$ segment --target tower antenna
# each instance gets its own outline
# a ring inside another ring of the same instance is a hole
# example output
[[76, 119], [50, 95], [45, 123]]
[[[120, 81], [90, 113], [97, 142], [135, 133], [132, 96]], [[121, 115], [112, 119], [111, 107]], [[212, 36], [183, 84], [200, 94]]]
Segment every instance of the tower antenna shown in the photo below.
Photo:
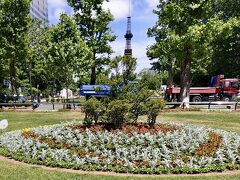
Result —
[[131, 17], [131, 0], [129, 0], [129, 17]]

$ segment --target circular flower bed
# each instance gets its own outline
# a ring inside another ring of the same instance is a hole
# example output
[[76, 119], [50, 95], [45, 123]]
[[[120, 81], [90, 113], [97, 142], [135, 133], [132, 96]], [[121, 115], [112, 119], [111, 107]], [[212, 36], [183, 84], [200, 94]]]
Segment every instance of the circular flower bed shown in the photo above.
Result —
[[214, 171], [222, 171], [226, 169], [240, 169], [240, 136], [236, 133], [230, 133], [225, 131], [188, 125], [166, 124], [157, 124], [154, 129], [150, 129], [146, 124], [126, 124], [120, 129], [113, 129], [105, 124], [99, 124], [88, 127], [79, 124], [73, 123], [72, 124], [58, 125], [11, 132], [6, 133], [0, 137], [0, 154], [31, 163], [43, 164], [48, 166], [69, 168], [85, 170], [92, 170], [122, 172], [151, 174], [174, 173], [200, 173]]

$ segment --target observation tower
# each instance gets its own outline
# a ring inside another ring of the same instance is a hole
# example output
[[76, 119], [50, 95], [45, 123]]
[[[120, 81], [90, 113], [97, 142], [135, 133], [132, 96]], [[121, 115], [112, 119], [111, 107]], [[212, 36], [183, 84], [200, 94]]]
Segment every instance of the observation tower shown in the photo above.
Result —
[[126, 45], [124, 53], [124, 56], [132, 56], [132, 53], [131, 40], [133, 37], [133, 35], [131, 31], [131, 0], [129, 0], [129, 16], [127, 18], [127, 30], [125, 36], [124, 36], [126, 40]]

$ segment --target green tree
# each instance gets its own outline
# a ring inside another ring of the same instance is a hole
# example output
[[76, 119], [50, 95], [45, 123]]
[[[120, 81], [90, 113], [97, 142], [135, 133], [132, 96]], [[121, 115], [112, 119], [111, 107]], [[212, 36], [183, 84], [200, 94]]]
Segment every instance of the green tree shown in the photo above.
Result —
[[229, 1], [225, 0], [215, 0], [212, 8], [214, 12], [211, 12], [215, 15], [215, 19], [212, 20], [212, 27], [208, 27], [214, 29], [212, 35], [212, 39], [210, 43], [212, 49], [211, 54], [212, 62], [209, 67], [209, 72], [213, 74], [223, 74], [227, 77], [239, 77], [240, 73], [240, 67], [239, 69], [240, 59], [239, 51], [240, 43], [240, 35], [239, 37], [240, 30], [239, 25], [240, 27], [240, 1], [236, 0]]
[[[45, 52], [45, 56], [47, 63], [48, 68], [47, 69], [52, 76], [54, 82], [57, 79], [64, 84], [64, 88], [68, 89], [73, 79], [73, 75], [77, 75], [79, 71], [88, 71], [91, 65], [91, 55], [92, 55], [87, 46], [83, 40], [77, 28], [76, 23], [73, 18], [63, 13], [60, 18], [60, 22], [56, 25], [49, 29], [48, 34], [46, 41], [47, 45]], [[67, 97], [68, 99], [68, 92]]]
[[136, 79], [136, 73], [134, 72], [136, 69], [137, 61], [136, 63], [136, 58], [135, 58], [131, 56], [117, 56], [112, 60], [110, 65], [110, 69], [113, 70], [112, 77], [113, 78], [119, 83], [125, 82], [123, 83], [127, 84], [129, 82], [127, 81], [132, 81]]
[[123, 72], [122, 72], [124, 83], [126, 84], [129, 82], [127, 81], [132, 81], [136, 79], [136, 73], [134, 72], [136, 69], [137, 61], [136, 63], [136, 58], [135, 58], [131, 56], [123, 56], [122, 60]]
[[176, 60], [176, 53], [179, 51], [178, 46], [178, 39], [175, 39], [174, 34], [172, 34], [172, 37], [170, 32], [169, 31], [168, 33], [166, 28], [159, 28], [159, 24], [157, 22], [156, 25], [148, 30], [148, 37], [155, 37], [156, 41], [157, 42], [147, 48], [147, 56], [151, 59], [149, 60], [153, 60], [157, 59], [158, 60], [152, 63], [153, 67], [153, 69], [161, 73], [167, 70], [168, 74], [167, 86], [171, 87], [174, 83], [173, 80], [177, 70], [179, 71]]
[[[203, 0], [192, 1], [188, 0], [184, 1], [175, 0], [163, 1], [165, 0], [160, 0], [158, 8], [154, 13], [158, 15], [158, 20], [154, 28], [149, 30], [150, 36], [156, 37], [156, 46], [164, 47], [166, 54], [163, 54], [167, 60], [167, 62], [171, 62], [175, 57], [180, 68], [181, 89], [180, 94], [180, 101], [182, 101], [185, 97], [189, 97], [189, 90], [192, 79], [192, 74], [191, 76], [193, 62], [199, 66], [200, 62], [194, 62], [194, 59], [202, 60], [204, 58], [199, 58], [200, 56], [204, 56], [205, 54], [203, 50], [205, 49], [203, 29], [204, 29], [205, 25], [204, 19], [208, 18], [209, 14], [208, 13], [211, 6], [211, 1]], [[153, 48], [153, 51], [155, 51], [160, 48]], [[150, 55], [155, 54], [151, 52]]]
[[239, 17], [240, 15], [240, 1], [238, 0], [214, 0], [212, 4], [212, 14], [213, 14], [218, 17], [222, 19], [228, 19], [232, 17]]
[[30, 94], [31, 89], [35, 88], [38, 89], [43, 90], [47, 87], [47, 83], [46, 83], [49, 76], [47, 74], [45, 68], [46, 64], [44, 60], [44, 50], [45, 46], [44, 42], [46, 38], [46, 32], [48, 28], [43, 26], [41, 20], [36, 19], [32, 19], [31, 24], [28, 31], [28, 36], [27, 40], [28, 44], [28, 59], [20, 65], [21, 70], [22, 70], [20, 75], [19, 73], [19, 78], [21, 82], [21, 87], [23, 87], [22, 89], [25, 94]]
[[240, 23], [239, 19], [235, 18], [231, 18], [227, 22], [221, 21], [217, 21], [219, 22], [219, 26], [215, 26], [216, 29], [218, 29], [218, 33], [214, 36], [212, 42], [211, 41], [212, 51], [212, 62], [209, 67], [209, 72], [212, 74], [223, 74], [227, 77], [239, 77], [240, 75], [240, 56], [239, 52], [240, 44]]
[[1, 44], [0, 57], [1, 61], [4, 65], [3, 68], [3, 72], [9, 74], [4, 78], [10, 80], [11, 85], [13, 94], [18, 94], [17, 90], [19, 86], [19, 80], [18, 75], [20, 72], [19, 66], [28, 59], [28, 52], [27, 35], [31, 19], [29, 15], [30, 0], [23, 0], [19, 1], [9, 0], [5, 0], [0, 2], [0, 10], [1, 14], [0, 23], [0, 40]]
[[152, 70], [147, 70], [149, 71], [144, 71], [139, 73], [138, 76], [140, 77], [141, 81], [141, 83], [145, 84], [148, 89], [153, 90], [160, 90], [160, 88], [162, 84], [162, 78], [163, 78], [162, 76], [164, 73], [159, 74]]
[[102, 69], [104, 66], [109, 64], [110, 62], [109, 54], [113, 53], [112, 52], [112, 47], [108, 44], [117, 38], [112, 34], [109, 24], [113, 19], [113, 17], [109, 11], [105, 11], [102, 7], [102, 5], [105, 0], [93, 0], [95, 1], [89, 0], [80, 1], [72, 0], [68, 0], [69, 5], [74, 8], [74, 14], [78, 28], [84, 40], [87, 44], [88, 48], [92, 50], [93, 56], [92, 55], [93, 62], [91, 68], [91, 77], [90, 84], [96, 84], [96, 78], [98, 71]]

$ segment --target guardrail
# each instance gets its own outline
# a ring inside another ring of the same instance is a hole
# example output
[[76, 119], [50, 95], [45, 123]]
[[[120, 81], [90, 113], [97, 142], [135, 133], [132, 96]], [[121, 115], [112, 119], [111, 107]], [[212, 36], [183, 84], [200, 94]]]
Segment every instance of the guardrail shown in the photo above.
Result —
[[62, 103], [63, 107], [63, 109], [72, 109], [71, 105], [72, 107], [73, 105], [73, 109], [76, 110], [76, 106], [82, 106], [82, 104], [78, 103]]
[[48, 104], [52, 104], [52, 109], [55, 110], [55, 105], [62, 105], [63, 107], [63, 109], [72, 109], [72, 106], [75, 111], [77, 109], [75, 108], [83, 105], [80, 103], [46, 103]]
[[0, 108], [5, 107], [14, 107], [12, 108], [16, 109], [16, 107], [27, 107], [32, 106], [33, 110], [34, 109], [39, 105], [36, 103], [16, 103], [12, 102], [14, 103], [0, 103]]
[[[208, 109], [211, 109], [212, 106], [230, 105], [234, 105], [234, 109], [237, 110], [237, 108], [240, 103], [240, 102], [229, 102], [217, 101], [213, 101], [211, 102], [190, 102], [187, 104], [192, 105], [206, 105]], [[32, 103], [0, 103], [0, 108], [3, 107], [12, 107], [15, 109], [18, 107], [23, 107], [21, 106], [27, 107], [32, 106], [33, 110], [34, 109], [40, 104]], [[80, 103], [45, 103], [50, 105], [52, 105], [52, 109], [55, 110], [55, 105], [59, 105], [63, 106], [63, 109], [72, 109], [76, 110], [76, 107], [79, 107], [83, 105]], [[186, 106], [186, 102], [182, 103], [183, 102], [166, 102], [166, 105], [169, 106], [173, 105], [174, 106], [178, 105], [178, 106], [182, 105], [183, 110]], [[43, 104], [45, 104], [44, 102]], [[227, 106], [226, 108], [228, 108]]]
[[[211, 106], [214, 105], [234, 105], [234, 109], [237, 110], [237, 105], [238, 107], [239, 102], [236, 101], [232, 102], [216, 101], [213, 101], [209, 102], [188, 102], [189, 105], [207, 105], [209, 110], [210, 108], [211, 110]], [[178, 106], [182, 105], [183, 110], [185, 108], [187, 103], [185, 102], [181, 103], [183, 102], [167, 102], [166, 105], [180, 105]]]

